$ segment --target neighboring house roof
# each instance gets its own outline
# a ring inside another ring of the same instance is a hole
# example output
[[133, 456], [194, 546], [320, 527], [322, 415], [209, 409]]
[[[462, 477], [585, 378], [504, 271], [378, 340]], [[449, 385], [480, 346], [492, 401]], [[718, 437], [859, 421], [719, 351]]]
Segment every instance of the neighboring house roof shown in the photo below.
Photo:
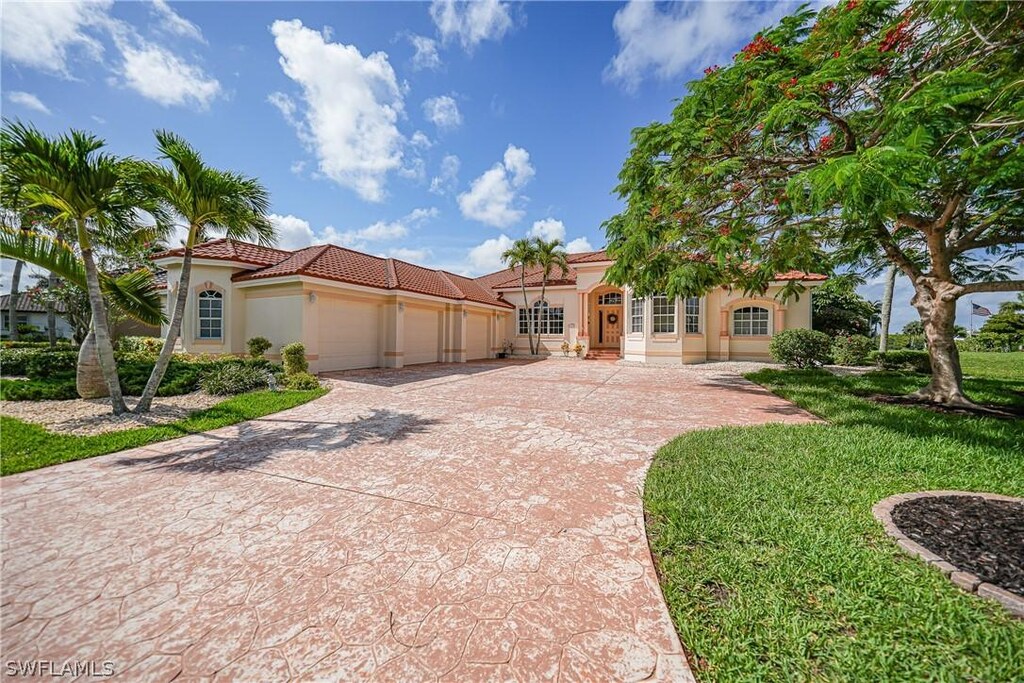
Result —
[[[16, 304], [16, 311], [22, 313], [47, 313], [46, 306], [36, 301], [28, 293], [22, 292], [18, 296], [18, 300]], [[0, 311], [9, 312], [10, 294], [0, 295]], [[54, 309], [56, 313], [65, 313], [65, 308], [62, 302], [55, 302]]]

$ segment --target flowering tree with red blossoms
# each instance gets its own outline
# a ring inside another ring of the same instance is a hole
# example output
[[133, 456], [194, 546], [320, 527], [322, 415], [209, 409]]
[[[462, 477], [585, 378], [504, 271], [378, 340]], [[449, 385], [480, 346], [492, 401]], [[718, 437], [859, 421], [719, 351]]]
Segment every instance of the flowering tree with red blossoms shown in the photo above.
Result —
[[[710, 66], [676, 107], [671, 121], [633, 130], [633, 148], [619, 176], [626, 209], [605, 224], [614, 265], [608, 279], [633, 286], [640, 294], [698, 295], [723, 285], [764, 293], [776, 273], [795, 269], [812, 271], [883, 256], [906, 274], [914, 285], [913, 303], [922, 318], [933, 368], [932, 381], [918, 393], [919, 398], [948, 405], [967, 404], [953, 335], [956, 299], [976, 292], [1024, 290], [1024, 279], [1007, 279], [1005, 272], [1024, 252], [1024, 4], [1009, 2], [934, 2], [910, 4], [851, 1], [816, 12], [804, 9], [757, 36], [726, 67]], [[800, 284], [790, 282], [781, 295], [799, 294]]]

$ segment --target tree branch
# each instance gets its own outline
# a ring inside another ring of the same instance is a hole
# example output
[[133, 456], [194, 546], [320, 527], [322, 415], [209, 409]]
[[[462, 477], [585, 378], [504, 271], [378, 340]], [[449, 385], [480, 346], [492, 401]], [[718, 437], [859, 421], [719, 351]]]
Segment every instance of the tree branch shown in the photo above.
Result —
[[980, 282], [968, 284], [963, 286], [960, 295], [985, 292], [1003, 292], [1024, 291], [1024, 280], [1008, 280], [1004, 281]]

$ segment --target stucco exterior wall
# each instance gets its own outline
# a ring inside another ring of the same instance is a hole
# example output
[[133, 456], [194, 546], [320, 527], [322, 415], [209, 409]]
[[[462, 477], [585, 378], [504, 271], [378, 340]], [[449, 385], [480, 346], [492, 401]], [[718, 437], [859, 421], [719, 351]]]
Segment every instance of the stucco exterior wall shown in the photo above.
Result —
[[[564, 332], [559, 335], [541, 335], [540, 340], [540, 355], [561, 354], [561, 344], [566, 340], [575, 343], [580, 323], [580, 308], [578, 292], [574, 287], [547, 288], [544, 296], [550, 307], [562, 307], [564, 311]], [[504, 329], [504, 339], [514, 341], [516, 355], [527, 355], [530, 351], [528, 335], [518, 335], [518, 310], [524, 306], [521, 292], [506, 292], [505, 299], [516, 305], [517, 311], [508, 313]], [[528, 289], [527, 294], [530, 306], [540, 299], [540, 288]]]
[[[245, 352], [245, 293], [232, 284], [231, 277], [238, 269], [228, 265], [213, 265], [194, 263], [191, 270], [189, 290], [181, 333], [181, 342], [185, 350], [194, 353], [225, 354], [239, 354]], [[198, 294], [206, 289], [222, 292], [223, 310], [222, 338], [218, 339], [198, 339]], [[180, 274], [180, 265], [172, 264], [167, 267], [168, 297], [166, 306], [174, 307]], [[161, 336], [165, 336], [167, 329], [165, 324], [161, 330]]]

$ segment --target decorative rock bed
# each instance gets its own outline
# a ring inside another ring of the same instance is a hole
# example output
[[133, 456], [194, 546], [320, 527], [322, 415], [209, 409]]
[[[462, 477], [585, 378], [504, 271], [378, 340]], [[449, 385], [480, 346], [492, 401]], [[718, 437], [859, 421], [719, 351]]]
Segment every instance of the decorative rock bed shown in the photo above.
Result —
[[920, 558], [943, 573], [958, 587], [982, 597], [995, 600], [1017, 617], [1024, 617], [1024, 499], [995, 494], [959, 491], [925, 491], [891, 496], [877, 503], [873, 509], [873, 514], [906, 553]]

